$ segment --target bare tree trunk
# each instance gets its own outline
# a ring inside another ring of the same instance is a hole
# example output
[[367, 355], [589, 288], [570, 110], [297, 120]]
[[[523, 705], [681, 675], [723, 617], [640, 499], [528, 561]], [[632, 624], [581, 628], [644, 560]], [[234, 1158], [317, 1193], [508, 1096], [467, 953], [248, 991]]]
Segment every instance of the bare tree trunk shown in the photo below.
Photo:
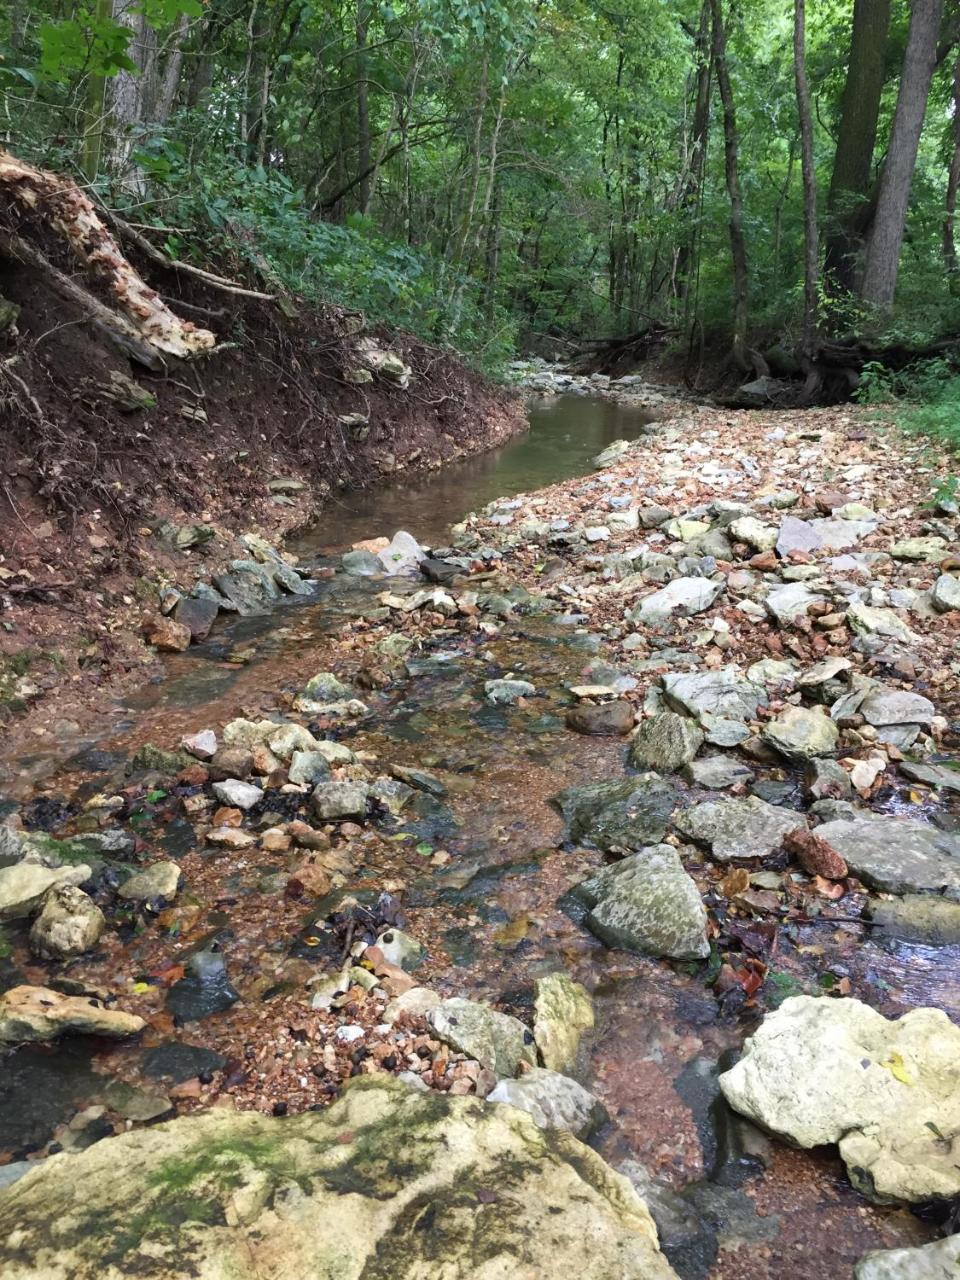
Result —
[[678, 249], [674, 269], [674, 294], [686, 303], [689, 293], [691, 268], [696, 252], [698, 236], [698, 214], [702, 193], [709, 131], [712, 70], [710, 52], [710, 0], [703, 0], [695, 46], [696, 66], [695, 102], [686, 175], [678, 203], [678, 209], [687, 225], [683, 229], [684, 237]]
[[128, 54], [136, 66], [137, 72], [121, 71], [108, 82], [110, 136], [109, 167], [124, 189], [141, 196], [144, 189], [144, 177], [138, 166], [130, 164], [138, 127], [150, 119], [157, 86], [157, 39], [155, 31], [134, 4], [134, 0], [113, 0], [113, 19], [129, 28], [132, 34], [127, 49]]
[[867, 252], [861, 296], [865, 302], [887, 309], [893, 306], [910, 192], [932, 75], [936, 65], [937, 45], [944, 0], [914, 0], [897, 102], [886, 160], [881, 178], [877, 206]]
[[[106, 119], [106, 77], [102, 74], [90, 74], [87, 86], [81, 160], [81, 168], [87, 179], [92, 181], [98, 176], [102, 161]], [[97, 22], [107, 22], [113, 15], [113, 0], [95, 0], [94, 17]]]
[[366, 48], [367, 42], [367, 16], [366, 0], [357, 0], [356, 27], [357, 105], [359, 196], [360, 211], [365, 215], [368, 211], [372, 192], [370, 123], [368, 93], [368, 72]]
[[874, 150], [884, 77], [887, 40], [890, 18], [890, 0], [855, 0], [848, 66], [842, 100], [838, 136], [827, 206], [830, 225], [826, 243], [825, 272], [833, 290], [853, 291], [870, 208]]
[[166, 52], [166, 60], [161, 81], [159, 86], [153, 115], [156, 122], [162, 124], [166, 123], [173, 111], [181, 85], [183, 58], [183, 46], [189, 30], [189, 20], [186, 14], [181, 14], [168, 44]]
[[808, 360], [814, 356], [817, 341], [819, 266], [819, 249], [817, 215], [817, 197], [811, 104], [805, 57], [805, 0], [794, 0], [794, 62], [797, 102], [801, 141], [801, 161], [804, 197], [804, 305], [802, 339], [802, 353]]
[[946, 198], [946, 210], [943, 231], [943, 249], [946, 268], [951, 275], [958, 273], [958, 261], [955, 240], [955, 222], [958, 192], [960, 188], [960, 55], [954, 65], [953, 88], [953, 150], [949, 171]]
[[738, 168], [738, 137], [734, 101], [726, 58], [726, 41], [721, 8], [722, 0], [711, 0], [713, 35], [713, 54], [723, 113], [726, 183], [731, 207], [729, 229], [734, 277], [734, 308], [732, 353], [734, 361], [741, 370], [749, 371], [750, 366], [746, 355], [748, 315], [748, 271], [746, 249], [743, 227], [743, 207]]

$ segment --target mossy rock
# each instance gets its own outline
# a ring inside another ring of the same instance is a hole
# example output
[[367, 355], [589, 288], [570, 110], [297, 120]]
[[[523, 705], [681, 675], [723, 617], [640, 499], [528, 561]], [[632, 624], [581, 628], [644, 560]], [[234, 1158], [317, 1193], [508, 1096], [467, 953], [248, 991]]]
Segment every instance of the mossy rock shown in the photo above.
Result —
[[495, 1280], [537, 1280], [555, 1276], [558, 1257], [582, 1280], [667, 1280], [675, 1275], [659, 1250], [650, 1212], [629, 1183], [568, 1133], [539, 1130], [524, 1111], [416, 1091], [394, 1081], [362, 1078], [330, 1109], [285, 1119], [217, 1110], [107, 1139], [78, 1155], [52, 1156], [0, 1195], [0, 1272], [8, 1280], [66, 1277], [77, 1280], [112, 1280], [148, 1274], [152, 1280], [224, 1280]]

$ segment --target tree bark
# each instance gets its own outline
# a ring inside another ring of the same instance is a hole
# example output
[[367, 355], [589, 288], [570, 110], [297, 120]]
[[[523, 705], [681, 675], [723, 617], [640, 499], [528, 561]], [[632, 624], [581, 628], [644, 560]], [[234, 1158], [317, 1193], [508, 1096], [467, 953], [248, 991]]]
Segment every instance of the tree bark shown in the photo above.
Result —
[[827, 203], [829, 226], [825, 257], [825, 272], [833, 290], [853, 292], [869, 212], [873, 158], [884, 77], [884, 67], [890, 16], [890, 0], [855, 0], [847, 73], [842, 98], [837, 144]]
[[110, 144], [109, 165], [111, 172], [118, 177], [122, 187], [135, 194], [142, 194], [144, 183], [139, 167], [131, 165], [130, 159], [138, 126], [150, 119], [156, 91], [157, 67], [157, 38], [154, 30], [134, 5], [133, 0], [113, 0], [113, 19], [132, 30], [127, 51], [137, 68], [137, 72], [121, 71], [108, 82]]
[[695, 259], [699, 225], [699, 210], [702, 193], [709, 130], [711, 85], [710, 28], [710, 0], [703, 1], [695, 44], [696, 73], [693, 117], [685, 175], [677, 207], [685, 225], [682, 229], [683, 239], [679, 247], [674, 267], [674, 295], [686, 304], [689, 294], [691, 267]]
[[954, 65], [953, 86], [953, 119], [952, 123], [953, 147], [947, 185], [945, 218], [943, 229], [943, 250], [946, 269], [952, 276], [958, 272], [958, 261], [955, 240], [955, 221], [958, 192], [960, 188], [960, 55]]
[[914, 0], [897, 102], [886, 160], [881, 178], [876, 210], [868, 246], [861, 293], [863, 301], [883, 309], [893, 308], [901, 249], [912, 181], [932, 76], [936, 65], [937, 45], [944, 0]]
[[358, 159], [357, 163], [360, 212], [364, 214], [368, 212], [372, 190], [372, 180], [370, 122], [368, 92], [367, 39], [367, 15], [366, 0], [357, 0], [357, 7], [355, 33], [356, 39], [357, 93]]
[[735, 364], [745, 372], [751, 369], [746, 350], [748, 315], [748, 268], [743, 223], [743, 207], [738, 168], [738, 137], [734, 102], [726, 56], [726, 37], [723, 24], [722, 0], [711, 0], [713, 39], [713, 56], [723, 112], [725, 167], [726, 184], [730, 202], [729, 230], [734, 277], [734, 307], [732, 353]]
[[816, 346], [819, 274], [819, 249], [817, 215], [817, 197], [811, 104], [805, 57], [805, 0], [794, 0], [794, 64], [797, 102], [801, 141], [801, 160], [804, 200], [804, 307], [802, 337], [802, 354], [809, 360], [813, 358]]

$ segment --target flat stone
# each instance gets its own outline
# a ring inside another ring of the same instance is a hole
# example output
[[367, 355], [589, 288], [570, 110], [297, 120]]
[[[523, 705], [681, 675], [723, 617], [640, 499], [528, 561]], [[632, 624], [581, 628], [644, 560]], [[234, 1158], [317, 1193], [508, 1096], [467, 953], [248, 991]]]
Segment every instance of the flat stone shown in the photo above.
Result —
[[820, 549], [824, 542], [819, 532], [808, 522], [797, 517], [788, 515], [784, 517], [781, 523], [776, 543], [776, 551], [783, 559], [795, 551], [811, 553]]
[[829, 754], [835, 750], [839, 739], [839, 730], [829, 715], [817, 710], [803, 707], [788, 705], [777, 717], [765, 723], [761, 732], [761, 739], [790, 760], [805, 761], [815, 757]]
[[949, 790], [960, 791], [960, 769], [955, 769], [946, 765], [932, 764], [925, 764], [908, 761], [901, 761], [898, 765], [899, 771], [911, 780], [920, 782], [926, 785]]
[[111, 1080], [104, 1091], [104, 1100], [109, 1109], [116, 1112], [126, 1119], [138, 1123], [146, 1123], [172, 1113], [175, 1108], [169, 1097], [157, 1090], [140, 1088], [120, 1080]]
[[145, 1053], [143, 1061], [143, 1073], [151, 1079], [169, 1079], [176, 1083], [181, 1083], [204, 1073], [222, 1070], [229, 1060], [222, 1055], [205, 1047], [188, 1044], [181, 1041], [171, 1041], [152, 1048]]
[[960, 1233], [933, 1242], [924, 1246], [872, 1251], [859, 1260], [854, 1269], [854, 1280], [955, 1280], [960, 1273]]
[[9, 866], [0, 868], [0, 920], [25, 919], [41, 907], [44, 897], [54, 886], [67, 885], [78, 886], [88, 880], [92, 873], [89, 865], [83, 864], [53, 868], [49, 868], [32, 863], [22, 862]]
[[584, 987], [559, 971], [535, 980], [534, 1039], [545, 1067], [553, 1071], [566, 1072], [574, 1068], [582, 1035], [593, 1028], [595, 1019], [592, 1000]]
[[436, 1036], [455, 1050], [473, 1058], [499, 1077], [513, 1077], [521, 1062], [536, 1067], [536, 1049], [532, 1034], [518, 1019], [495, 1010], [484, 1004], [455, 996], [442, 1001], [426, 1015]]
[[916, 641], [920, 638], [907, 626], [893, 610], [885, 607], [874, 607], [859, 603], [853, 603], [847, 611], [846, 621], [856, 635], [874, 635], [885, 636], [909, 642]]
[[212, 788], [215, 795], [223, 804], [246, 811], [252, 808], [263, 800], [264, 794], [261, 788], [234, 778], [214, 783]]
[[495, 705], [514, 705], [520, 698], [534, 696], [536, 692], [535, 686], [528, 681], [517, 679], [496, 679], [485, 682], [484, 689], [487, 700]]
[[777, 545], [779, 534], [777, 527], [765, 525], [754, 516], [741, 516], [730, 523], [729, 532], [734, 540], [745, 543], [750, 547], [759, 552], [771, 550]]
[[895, 560], [915, 562], [936, 562], [942, 559], [946, 551], [947, 543], [945, 539], [941, 537], [932, 536], [910, 538], [896, 542], [890, 546], [889, 553]]
[[666, 710], [641, 721], [630, 743], [630, 763], [637, 768], [671, 771], [692, 760], [704, 741], [703, 731], [692, 718]]
[[419, 576], [419, 564], [426, 558], [426, 554], [413, 536], [404, 531], [397, 531], [388, 546], [378, 552], [377, 556], [384, 571], [393, 576]]
[[763, 602], [769, 614], [782, 626], [793, 626], [800, 617], [807, 617], [809, 605], [823, 601], [824, 597], [808, 587], [802, 582], [792, 582], [769, 591]]
[[667, 521], [661, 525], [663, 532], [672, 539], [679, 542], [689, 542], [708, 533], [711, 527], [709, 522], [683, 518], [675, 518]]
[[929, 724], [936, 714], [936, 708], [930, 700], [920, 695], [907, 691], [882, 690], [869, 694], [860, 705], [859, 712], [871, 726], [897, 725], [908, 723]]
[[815, 801], [826, 798], [842, 799], [850, 795], [852, 790], [852, 784], [850, 776], [842, 766], [834, 760], [816, 758], [810, 761], [805, 776], [805, 781], [808, 792]]
[[820, 538], [823, 548], [830, 551], [844, 551], [855, 546], [865, 537], [876, 530], [876, 520], [853, 520], [830, 518], [818, 518], [809, 522], [811, 526]]
[[899, 898], [871, 899], [869, 906], [870, 919], [886, 933], [899, 939], [934, 946], [951, 946], [960, 944], [960, 903], [937, 895], [938, 894], [909, 894]]
[[955, 1196], [960, 1192], [960, 1172], [951, 1145], [937, 1134], [955, 1134], [960, 1126], [960, 1031], [941, 1010], [919, 1007], [891, 1021], [856, 999], [796, 996], [766, 1015], [758, 1030], [745, 1043], [742, 1059], [719, 1079], [729, 1105], [763, 1127], [806, 1149], [836, 1142], [854, 1186], [873, 1199], [891, 1198], [912, 1203]]
[[796, 663], [790, 660], [782, 660], [767, 658], [752, 664], [747, 670], [747, 678], [756, 684], [786, 687], [792, 686], [797, 680], [798, 672]]
[[797, 686], [805, 688], [809, 687], [814, 688], [826, 683], [852, 668], [852, 662], [847, 658], [839, 656], [832, 656], [822, 660], [799, 675], [796, 680]]
[[576, 732], [587, 735], [608, 736], [621, 736], [627, 734], [634, 728], [635, 718], [632, 703], [618, 700], [595, 705], [584, 703], [568, 711], [565, 718], [567, 726]]
[[105, 1139], [77, 1155], [44, 1161], [0, 1197], [0, 1269], [9, 1280], [29, 1280], [50, 1272], [52, 1223], [71, 1224], [57, 1234], [55, 1267], [72, 1280], [148, 1275], [154, 1280], [262, 1280], [266, 1277], [421, 1280], [439, 1276], [499, 1280], [552, 1280], [559, 1261], [581, 1280], [673, 1280], [676, 1275], [658, 1248], [656, 1228], [641, 1196], [593, 1152], [564, 1130], [543, 1131], [519, 1108], [421, 1091], [382, 1076], [357, 1078], [331, 1107], [282, 1118], [218, 1108]]
[[636, 777], [588, 784], [566, 788], [551, 799], [550, 803], [560, 812], [567, 824], [567, 838], [573, 842], [591, 845], [607, 852], [631, 851], [659, 842], [665, 833], [678, 798], [675, 788], [654, 772]]
[[181, 867], [176, 863], [169, 860], [155, 863], [141, 871], [136, 873], [123, 883], [118, 890], [118, 897], [134, 901], [151, 901], [161, 897], [171, 900], [176, 894], [181, 880]]
[[662, 677], [661, 682], [667, 701], [703, 722], [705, 716], [740, 721], [754, 719], [760, 706], [766, 705], [767, 697], [763, 688], [748, 680], [731, 668], [714, 672], [682, 673], [668, 673]]
[[712, 858], [719, 861], [766, 857], [781, 845], [786, 834], [805, 824], [801, 815], [770, 804], [754, 796], [742, 798], [728, 798], [705, 801], [677, 813], [674, 818], [674, 826], [683, 834], [699, 843], [709, 845]]
[[734, 758], [724, 755], [716, 755], [702, 758], [686, 764], [683, 770], [684, 776], [695, 785], [714, 790], [722, 790], [735, 785], [752, 781], [755, 775], [750, 767]]
[[240, 998], [230, 982], [226, 969], [224, 956], [218, 951], [208, 949], [194, 952], [186, 962], [184, 976], [172, 985], [167, 992], [167, 1007], [180, 1024], [199, 1020], [230, 1007]]
[[369, 793], [369, 785], [359, 782], [341, 781], [319, 782], [312, 794], [312, 804], [315, 812], [322, 821], [363, 818], [366, 816]]
[[643, 599], [627, 615], [628, 620], [644, 625], [660, 626], [674, 617], [689, 617], [702, 612], [713, 604], [724, 588], [724, 583], [701, 577], [680, 577]]
[[201, 597], [183, 597], [176, 606], [173, 615], [176, 623], [186, 627], [193, 641], [202, 641], [208, 636], [219, 611], [218, 605], [212, 599]]
[[648, 847], [601, 870], [574, 888], [573, 896], [591, 908], [584, 921], [592, 932], [608, 945], [653, 956], [685, 960], [705, 958], [710, 952], [706, 935], [707, 916], [696, 884], [683, 868], [678, 853], [672, 846], [662, 844]]
[[67, 996], [48, 988], [26, 985], [21, 985], [9, 989], [0, 996], [0, 1042], [7, 1043], [48, 1041], [68, 1032], [118, 1038], [138, 1033], [146, 1024], [139, 1016], [103, 1006], [93, 999], [85, 996]]
[[851, 821], [835, 820], [816, 827], [816, 834], [828, 841], [846, 861], [850, 870], [870, 888], [897, 894], [931, 891], [940, 892], [955, 900], [960, 899], [960, 839], [920, 820], [865, 813]]
[[565, 1131], [584, 1141], [606, 1121], [606, 1112], [599, 1100], [573, 1079], [548, 1069], [533, 1068], [516, 1080], [501, 1080], [487, 1096], [486, 1103], [505, 1103], [527, 1112], [540, 1129]]

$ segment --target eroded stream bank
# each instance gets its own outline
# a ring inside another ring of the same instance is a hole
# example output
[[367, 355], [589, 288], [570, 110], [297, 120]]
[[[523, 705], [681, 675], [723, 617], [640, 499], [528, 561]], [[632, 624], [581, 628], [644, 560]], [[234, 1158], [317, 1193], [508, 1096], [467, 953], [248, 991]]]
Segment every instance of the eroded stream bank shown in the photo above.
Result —
[[[14, 1050], [6, 1063], [0, 1130], [12, 1162], [85, 1147], [113, 1131], [213, 1105], [293, 1115], [327, 1103], [352, 1075], [407, 1074], [435, 1092], [470, 1097], [513, 1073], [478, 1037], [457, 1036], [430, 1011], [435, 997], [484, 1001], [533, 1030], [545, 1060], [537, 983], [560, 971], [591, 993], [594, 1023], [567, 1067], [607, 1109], [593, 1142], [649, 1199], [671, 1264], [682, 1277], [847, 1276], [866, 1250], [919, 1244], [937, 1235], [951, 1194], [896, 1194], [880, 1205], [855, 1190], [829, 1136], [805, 1152], [766, 1137], [723, 1103], [715, 1078], [767, 1012], [801, 991], [840, 1011], [856, 997], [889, 1017], [928, 1004], [958, 1019], [959, 864], [950, 760], [956, 748], [956, 632], [949, 559], [956, 551], [956, 511], [922, 507], [935, 483], [917, 448], [838, 413], [737, 415], [690, 409], [662, 424], [594, 400], [548, 406], [529, 440], [424, 488], [380, 495], [381, 524], [360, 507], [313, 535], [322, 551], [406, 527], [434, 552], [377, 561], [373, 549], [317, 560], [316, 598], [267, 616], [242, 619], [168, 664], [168, 677], [117, 712], [118, 722], [54, 772], [46, 761], [24, 762], [18, 804], [22, 825], [62, 843], [30, 837], [7, 858], [90, 868], [82, 884], [109, 922], [92, 949], [57, 964], [31, 954], [27, 931], [38, 900], [9, 925], [5, 981], [97, 993], [147, 1024], [133, 1041], [72, 1040]], [[935, 1109], [925, 1147], [910, 1130], [913, 1186], [931, 1186], [960, 1125], [931, 1076], [932, 1043], [867, 1045], [851, 1036], [888, 1087]], [[811, 1024], [780, 1064], [821, 1119], [832, 1105], [814, 1087], [839, 1069], [836, 1034], [828, 1060]], [[631, 870], [616, 892], [569, 893], [608, 862]], [[597, 448], [633, 434], [637, 442], [609, 451], [602, 468], [538, 493], [532, 488], [586, 471]], [[830, 828], [829, 855], [787, 839], [810, 825]], [[442, 535], [465, 505], [521, 491]], [[601, 782], [621, 790], [565, 796], [563, 817], [549, 802], [566, 788]], [[390, 1026], [383, 1012], [411, 989], [428, 991]], [[342, 957], [364, 940], [375, 949], [339, 978]], [[588, 421], [565, 453], [549, 415], [567, 432]], [[763, 1112], [767, 1127], [789, 1134], [794, 1120]], [[131, 897], [130, 871], [157, 877]]]

